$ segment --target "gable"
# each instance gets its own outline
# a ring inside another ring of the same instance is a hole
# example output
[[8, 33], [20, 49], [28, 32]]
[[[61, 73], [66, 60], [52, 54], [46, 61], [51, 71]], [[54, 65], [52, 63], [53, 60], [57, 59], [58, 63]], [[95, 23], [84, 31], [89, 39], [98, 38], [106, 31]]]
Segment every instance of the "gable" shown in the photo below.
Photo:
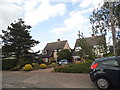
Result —
[[[104, 40], [105, 40], [104, 36], [92, 36], [94, 37], [84, 38], [86, 41], [90, 46], [94, 46], [98, 45]], [[76, 47], [79, 47], [79, 39], [77, 39], [75, 45], [74, 49]]]

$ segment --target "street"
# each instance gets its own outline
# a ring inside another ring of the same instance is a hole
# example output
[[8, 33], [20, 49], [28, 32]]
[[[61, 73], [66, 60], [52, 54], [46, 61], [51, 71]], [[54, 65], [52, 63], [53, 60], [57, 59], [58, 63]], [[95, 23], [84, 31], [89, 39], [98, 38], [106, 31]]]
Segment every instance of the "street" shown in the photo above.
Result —
[[2, 74], [2, 88], [96, 88], [96, 87], [91, 81], [88, 74], [77, 74], [61, 73], [55, 73], [51, 71], [54, 69], [50, 68], [52, 69], [46, 69], [27, 72], [23, 71], [3, 71]]

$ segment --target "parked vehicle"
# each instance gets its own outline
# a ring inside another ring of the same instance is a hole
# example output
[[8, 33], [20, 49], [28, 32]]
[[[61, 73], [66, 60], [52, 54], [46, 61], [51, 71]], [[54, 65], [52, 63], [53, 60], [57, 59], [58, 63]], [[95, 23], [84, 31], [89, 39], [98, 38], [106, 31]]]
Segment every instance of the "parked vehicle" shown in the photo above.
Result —
[[120, 56], [114, 56], [110, 57], [107, 57], [98, 59], [94, 59], [96, 60], [92, 63], [91, 68], [90, 74], [89, 74], [92, 81], [95, 82], [98, 87], [98, 88], [106, 90], [105, 89], [111, 88], [109, 87], [114, 86], [120, 86]]
[[64, 59], [65, 60], [61, 60], [59, 63], [59, 65], [64, 65], [68, 64], [68, 60]]

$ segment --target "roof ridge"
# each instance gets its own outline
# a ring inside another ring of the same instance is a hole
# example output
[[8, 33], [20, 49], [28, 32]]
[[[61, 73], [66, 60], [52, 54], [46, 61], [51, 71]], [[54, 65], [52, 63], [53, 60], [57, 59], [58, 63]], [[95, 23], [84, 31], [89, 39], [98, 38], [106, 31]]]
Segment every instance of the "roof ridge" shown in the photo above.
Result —
[[[98, 36], [86, 37], [82, 39], [85, 39], [89, 38], [100, 37], [104, 37], [100, 35]], [[78, 39], [80, 38], [76, 39], [76, 40], [80, 40]]]
[[68, 40], [62, 40], [62, 41], [50, 42], [46, 44], [48, 44], [52, 43], [63, 42]]

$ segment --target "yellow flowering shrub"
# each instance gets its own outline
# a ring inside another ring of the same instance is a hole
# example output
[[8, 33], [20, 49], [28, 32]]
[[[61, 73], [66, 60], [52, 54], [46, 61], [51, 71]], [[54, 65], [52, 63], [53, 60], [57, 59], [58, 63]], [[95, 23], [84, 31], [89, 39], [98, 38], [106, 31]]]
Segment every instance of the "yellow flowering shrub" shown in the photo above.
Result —
[[36, 63], [32, 63], [33, 67]]
[[43, 69], [47, 67], [46, 64], [40, 64], [40, 68], [44, 68]]
[[29, 71], [33, 69], [32, 65], [30, 64], [26, 64], [23, 68], [24, 71]]
[[57, 66], [57, 63], [53, 62], [50, 64], [50, 67], [54, 67]]
[[54, 62], [52, 62], [51, 65], [56, 65], [56, 63]]

